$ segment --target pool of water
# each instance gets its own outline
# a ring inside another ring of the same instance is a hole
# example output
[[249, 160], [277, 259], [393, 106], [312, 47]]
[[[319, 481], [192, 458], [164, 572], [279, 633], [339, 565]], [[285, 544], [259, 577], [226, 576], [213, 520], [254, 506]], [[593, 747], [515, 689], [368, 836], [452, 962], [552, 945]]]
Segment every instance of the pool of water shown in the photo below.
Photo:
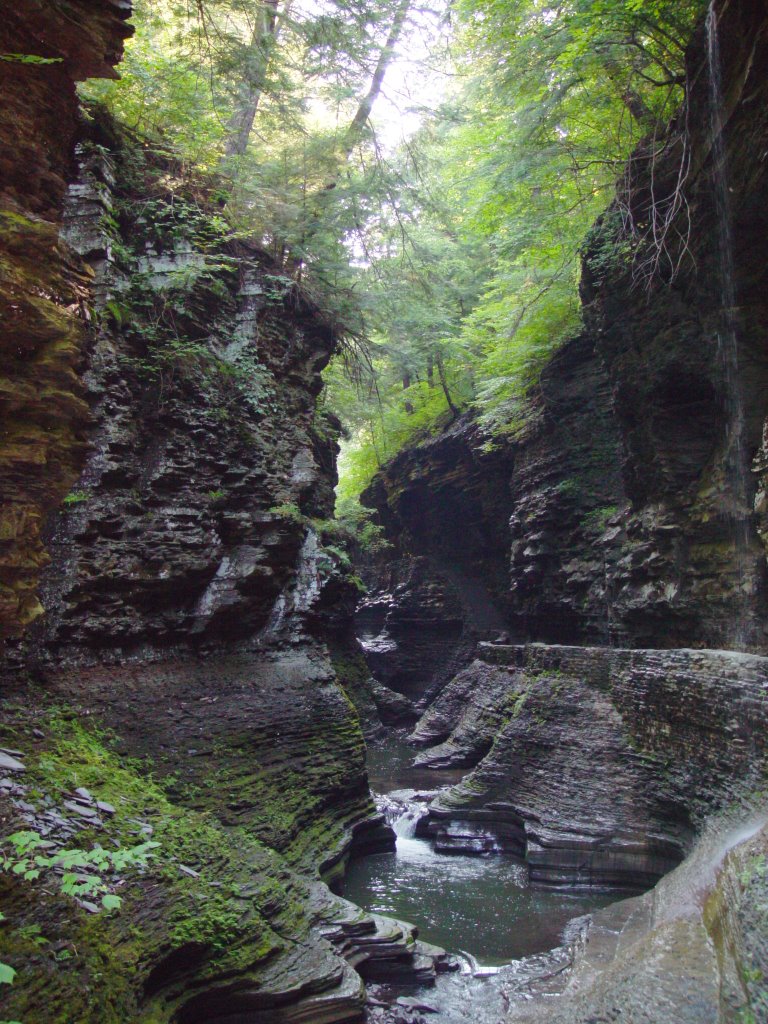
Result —
[[[436, 853], [429, 842], [412, 836], [412, 822], [426, 807], [421, 791], [456, 782], [465, 771], [434, 772], [409, 766], [416, 752], [398, 736], [372, 747], [369, 753], [369, 774], [374, 792], [382, 796], [407, 786], [414, 792], [396, 794], [395, 814], [401, 813], [401, 820], [393, 822], [398, 833], [396, 851], [362, 858], [350, 863], [343, 887], [344, 896], [363, 908], [417, 925], [420, 937], [455, 954], [465, 953], [484, 966], [500, 965], [519, 958], [551, 949], [559, 944], [567, 921], [611, 902], [616, 897], [606, 893], [577, 894], [531, 889], [525, 866], [508, 855], [474, 856]], [[382, 800], [382, 804], [392, 817], [392, 800]]]
[[434, 769], [413, 767], [413, 761], [420, 751], [407, 742], [404, 735], [398, 731], [394, 731], [385, 738], [369, 743], [367, 750], [367, 765], [371, 789], [376, 794], [386, 794], [396, 790], [411, 789], [431, 790], [456, 783], [467, 773], [467, 768], [451, 769]]
[[570, 919], [612, 902], [608, 894], [574, 895], [532, 889], [528, 884], [526, 869], [507, 856], [483, 856], [447, 855], [436, 853], [427, 841], [409, 837], [397, 837], [397, 851], [359, 859], [350, 865], [343, 889], [345, 897], [366, 909], [418, 925], [420, 937], [453, 953], [469, 953], [482, 965], [501, 965], [511, 960], [550, 949], [559, 944], [563, 928]]

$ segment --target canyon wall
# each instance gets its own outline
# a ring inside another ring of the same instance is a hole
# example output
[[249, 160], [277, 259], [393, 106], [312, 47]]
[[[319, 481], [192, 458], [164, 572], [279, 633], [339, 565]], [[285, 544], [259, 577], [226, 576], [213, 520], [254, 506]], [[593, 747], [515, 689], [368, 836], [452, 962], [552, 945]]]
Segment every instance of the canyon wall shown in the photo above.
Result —
[[[643, 143], [634, 154], [614, 201], [586, 242], [581, 284], [585, 326], [546, 365], [518, 435], [488, 444], [471, 412], [431, 440], [402, 452], [379, 472], [363, 498], [398, 545], [398, 560], [366, 570], [371, 586], [359, 623], [372, 668], [407, 693], [409, 655], [430, 642], [420, 620], [451, 623], [450, 643], [417, 683], [430, 704], [411, 733], [421, 767], [470, 767], [464, 781], [439, 793], [417, 829], [444, 852], [507, 853], [522, 858], [535, 885], [654, 889], [647, 895], [596, 913], [556, 1001], [548, 974], [543, 998], [528, 1005], [528, 986], [510, 1011], [510, 1020], [759, 1020], [765, 1009], [766, 924], [743, 893], [764, 884], [764, 796], [768, 629], [766, 599], [766, 427], [768, 416], [766, 257], [768, 18], [756, 4], [728, 2], [715, 4], [724, 88], [714, 123], [708, 55], [717, 51], [703, 24], [689, 49], [685, 105], [663, 138]], [[485, 644], [472, 613], [492, 606], [498, 635]], [[723, 164], [712, 132], [722, 124]]]
[[412, 927], [368, 916], [331, 894], [325, 883], [337, 877], [351, 851], [387, 848], [394, 842], [369, 794], [359, 718], [331, 663], [354, 649], [350, 628], [357, 587], [330, 536], [338, 424], [315, 410], [321, 375], [337, 340], [325, 313], [256, 246], [230, 237], [220, 206], [221, 183], [189, 175], [177, 162], [123, 133], [102, 111], [79, 112], [73, 80], [113, 71], [131, 9], [122, 1], [83, 2], [14, 11], [3, 24], [3, 50], [49, 58], [52, 64], [2, 63], [8, 98], [2, 114], [3, 288], [2, 486], [3, 634], [0, 801], [3, 834], [34, 832], [49, 857], [64, 849], [128, 851], [119, 868], [102, 870], [113, 907], [100, 906], [98, 885], [85, 869], [69, 898], [45, 880], [0, 874], [4, 912], [0, 959], [18, 972], [13, 985], [2, 985], [2, 1015], [8, 1019], [97, 1022], [150, 1021], [340, 1021], [360, 1017], [364, 995], [360, 972], [374, 975], [383, 962], [406, 976], [433, 977], [436, 960], [414, 940]]
[[[497, 608], [514, 639], [648, 647], [701, 646], [766, 650], [765, 447], [768, 371], [765, 340], [766, 192], [766, 48], [764, 12], [747, 4], [721, 4], [719, 33], [723, 70], [723, 136], [736, 306], [723, 313], [723, 269], [718, 251], [724, 227], [716, 198], [724, 183], [712, 141], [707, 49], [703, 25], [689, 52], [686, 106], [670, 126], [668, 138], [641, 146], [633, 156], [627, 180], [619, 183], [617, 201], [594, 228], [587, 243], [581, 284], [586, 329], [554, 355], [530, 399], [526, 423], [514, 440], [497, 439], [492, 453], [469, 413], [441, 435], [398, 455], [377, 477], [364, 498], [400, 541], [404, 555], [466, 565], [475, 587]], [[652, 243], [651, 223], [671, 212], [662, 246]], [[381, 604], [394, 589], [386, 585], [370, 599]], [[733, 328], [734, 352], [724, 351]], [[456, 579], [453, 600], [466, 588]], [[740, 459], [747, 479], [738, 484]]]
[[76, 0], [57, 7], [35, 2], [3, 12], [3, 48], [9, 54], [37, 56], [52, 63], [34, 64], [0, 60], [0, 79], [4, 100], [0, 118], [0, 276], [0, 492], [3, 498], [0, 522], [0, 637], [19, 632], [43, 611], [35, 589], [47, 556], [40, 534], [46, 514], [59, 504], [77, 476], [83, 457], [88, 410], [79, 377], [87, 341], [85, 325], [90, 270], [60, 238], [58, 231], [67, 184], [72, 174], [79, 115], [74, 83], [90, 76], [115, 77], [114, 65], [120, 60], [123, 40], [133, 31], [125, 22], [131, 6], [123, 0], [99, 3]]
[[525, 646], [481, 644], [475, 661], [447, 685], [416, 726], [413, 741], [429, 748], [415, 762], [428, 767], [468, 766], [474, 768], [461, 783], [439, 794], [419, 828], [422, 834], [433, 836], [438, 849], [463, 852], [510, 852], [525, 860], [534, 884], [646, 889], [681, 860], [708, 816], [742, 798], [759, 797], [766, 760], [768, 658], [697, 650], [630, 650], [533, 644]]

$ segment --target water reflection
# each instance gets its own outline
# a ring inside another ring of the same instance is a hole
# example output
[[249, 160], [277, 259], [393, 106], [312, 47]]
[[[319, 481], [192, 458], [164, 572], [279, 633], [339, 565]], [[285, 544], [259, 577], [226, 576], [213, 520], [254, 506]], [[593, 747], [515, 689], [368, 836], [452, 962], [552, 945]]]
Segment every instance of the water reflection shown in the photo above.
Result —
[[344, 896], [366, 909], [418, 925], [420, 937], [455, 954], [466, 953], [485, 966], [500, 965], [515, 959], [547, 950], [559, 944], [564, 926], [571, 919], [612, 901], [610, 894], [575, 894], [535, 890], [528, 885], [527, 869], [509, 856], [486, 857], [436, 853], [429, 842], [412, 837], [413, 823], [426, 807], [420, 787], [432, 789], [457, 781], [464, 771], [434, 772], [409, 766], [415, 751], [400, 737], [370, 748], [369, 770], [373, 791], [385, 794], [381, 802], [398, 834], [396, 851], [364, 858], [351, 863], [344, 884]]
[[369, 744], [367, 751], [367, 764], [371, 788], [375, 794], [387, 794], [394, 790], [411, 789], [431, 790], [458, 782], [468, 772], [466, 768], [436, 770], [414, 767], [412, 762], [418, 751], [406, 741], [404, 734], [394, 731], [385, 739], [379, 739]]
[[526, 868], [503, 856], [482, 857], [438, 854], [424, 840], [398, 836], [396, 852], [361, 859], [351, 864], [344, 887], [344, 896], [366, 909], [417, 924], [421, 938], [454, 953], [465, 952], [472, 954], [483, 965], [499, 965], [530, 954], [544, 951], [558, 945], [565, 924], [572, 918], [611, 901], [607, 894], [575, 895], [534, 890], [528, 886]]

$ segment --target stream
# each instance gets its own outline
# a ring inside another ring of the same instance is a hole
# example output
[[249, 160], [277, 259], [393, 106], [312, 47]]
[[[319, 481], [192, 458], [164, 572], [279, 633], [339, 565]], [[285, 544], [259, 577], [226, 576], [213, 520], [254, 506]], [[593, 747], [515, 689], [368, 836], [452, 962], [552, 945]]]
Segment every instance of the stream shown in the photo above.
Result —
[[[530, 968], [512, 962], [546, 952], [560, 945], [568, 922], [614, 901], [617, 895], [604, 892], [564, 892], [531, 888], [525, 866], [509, 855], [473, 855], [436, 853], [429, 841], [414, 837], [415, 824], [438, 789], [458, 782], [467, 769], [429, 770], [411, 766], [417, 751], [395, 732], [368, 745], [369, 780], [378, 804], [397, 834], [397, 851], [363, 857], [350, 863], [343, 887], [344, 896], [365, 909], [417, 925], [420, 939], [442, 947], [457, 957], [463, 966], [460, 974], [439, 975], [436, 987], [422, 992], [423, 1000], [439, 1012], [436, 1022], [497, 1021], [506, 1003], [504, 989]], [[374, 996], [390, 1001], [396, 994], [389, 986], [368, 986]]]

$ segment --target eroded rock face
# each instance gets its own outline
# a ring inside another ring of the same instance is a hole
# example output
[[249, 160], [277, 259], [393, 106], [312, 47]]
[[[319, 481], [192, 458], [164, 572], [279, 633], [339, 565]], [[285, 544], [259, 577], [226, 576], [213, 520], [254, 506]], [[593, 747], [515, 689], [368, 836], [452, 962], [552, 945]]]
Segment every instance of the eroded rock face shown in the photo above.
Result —
[[[364, 990], [355, 968], [390, 959], [402, 976], [434, 977], [434, 957], [415, 943], [411, 929], [368, 917], [332, 895], [325, 884], [338, 875], [351, 851], [388, 848], [393, 841], [368, 792], [360, 721], [331, 666], [325, 639], [348, 646], [355, 589], [338, 555], [323, 545], [322, 521], [332, 513], [337, 425], [315, 414], [321, 373], [335, 345], [334, 331], [291, 280], [258, 248], [223, 237], [210, 182], [184, 180], [171, 161], [148, 159], [128, 147], [109, 120], [100, 117], [81, 133], [76, 166], [56, 155], [59, 184], [30, 189], [28, 213], [8, 215], [16, 338], [30, 337], [42, 352], [37, 362], [23, 355], [29, 386], [14, 379], [6, 390], [15, 433], [6, 430], [0, 455], [16, 488], [7, 521], [33, 530], [22, 535], [2, 525], [15, 574], [6, 593], [10, 633], [45, 609], [47, 614], [7, 647], [3, 671], [2, 743], [18, 751], [26, 773], [0, 782], [3, 834], [32, 828], [57, 847], [65, 842], [124, 848], [153, 836], [162, 852], [137, 878], [127, 878], [123, 908], [114, 918], [59, 897], [41, 914], [34, 888], [2, 875], [3, 902], [14, 925], [4, 958], [20, 971], [6, 1006], [14, 1019], [38, 1019], [50, 1000], [83, 1024], [145, 1019], [199, 1023], [234, 1019], [329, 1022], [360, 1018]], [[59, 44], [89, 46], [121, 5], [69, 5]], [[72, 968], [47, 979], [48, 960], [23, 940], [24, 926], [36, 922], [68, 950]], [[75, 118], [73, 106], [55, 142], [72, 154]], [[7, 203], [22, 201], [24, 176], [17, 167]], [[56, 89], [50, 81], [26, 97], [32, 108]], [[30, 4], [28, 29], [46, 25], [45, 10]], [[97, 999], [82, 982], [95, 971], [102, 975]], [[70, 492], [47, 523], [43, 555], [41, 516]], [[63, 209], [63, 224], [34, 219]], [[67, 371], [46, 377], [49, 356]], [[41, 146], [52, 125], [39, 113]], [[102, 66], [91, 51], [82, 74]], [[61, 101], [75, 102], [71, 82]]]
[[35, 589], [47, 555], [40, 536], [46, 514], [62, 500], [82, 466], [88, 409], [79, 377], [85, 350], [89, 270], [61, 238], [58, 230], [66, 188], [71, 177], [78, 124], [78, 107], [74, 82], [90, 76], [114, 77], [124, 38], [133, 31], [125, 22], [131, 7], [125, 0], [74, 0], [58, 6], [36, 2], [12, 6], [2, 14], [3, 52], [36, 55], [56, 62], [40, 65], [0, 60], [3, 102], [0, 114], [0, 311], [0, 463], [0, 638], [18, 633], [43, 612]]
[[382, 470], [362, 499], [376, 509], [393, 542], [393, 550], [381, 558], [367, 558], [359, 567], [369, 592], [357, 605], [356, 628], [375, 678], [424, 707], [470, 657], [478, 640], [495, 638], [505, 630], [507, 604], [505, 559], [506, 523], [511, 505], [505, 461], [494, 451], [482, 451], [480, 434], [472, 423], [462, 420], [438, 438], [412, 450], [405, 450]]
[[681, 859], [694, 832], [711, 812], [752, 787], [757, 791], [766, 758], [766, 695], [768, 691], [768, 660], [756, 656], [696, 650], [659, 651], [531, 645], [524, 647], [481, 645], [479, 658], [447, 686], [416, 727], [414, 740], [431, 746], [416, 761], [425, 766], [476, 765], [463, 782], [439, 795], [419, 829], [445, 851], [508, 852], [526, 858], [533, 883], [645, 889]]
[[[690, 49], [686, 109], [672, 125], [661, 157], [641, 147], [633, 156], [630, 189], [620, 202], [639, 230], [672, 196], [682, 161], [691, 161], [683, 185], [686, 200], [668, 233], [674, 277], [664, 258], [655, 277], [645, 273], [654, 262], [654, 246], [640, 243], [630, 265], [620, 256], [605, 260], [621, 221], [618, 204], [596, 225], [581, 275], [586, 331], [562, 347], [544, 370], [521, 435], [489, 452], [470, 415], [437, 437], [403, 453], [382, 470], [365, 498], [391, 532], [404, 537], [404, 554], [441, 562], [464, 557], [514, 636], [554, 643], [613, 643], [622, 646], [703, 646], [766, 650], [765, 473], [764, 432], [767, 412], [765, 198], [768, 188], [763, 154], [768, 138], [765, 120], [768, 59], [764, 12], [752, 4], [726, 4], [720, 13], [727, 189], [731, 200], [734, 283], [737, 305], [733, 320], [723, 314], [723, 281], [717, 241], [721, 234], [715, 201], [719, 178], [712, 152], [706, 47], [702, 31]], [[730, 385], [724, 337], [734, 325], [736, 384]], [[686, 252], [675, 250], [671, 237], [685, 240]]]
[[768, 955], [765, 909], [766, 879], [765, 865], [767, 834], [764, 818], [756, 817], [744, 827], [734, 828], [727, 820], [712, 824], [685, 862], [644, 896], [622, 901], [596, 913], [571, 951], [573, 970], [563, 973], [556, 999], [546, 977], [525, 987], [524, 994], [510, 991], [509, 1020], [523, 1024], [549, 1021], [558, 1024], [585, 1024], [597, 1020], [630, 1020], [639, 1024], [656, 1024], [661, 1020], [692, 1024], [726, 1024], [741, 1020], [763, 1020], [768, 1010], [768, 993], [764, 979]]
[[[172, 213], [172, 194], [155, 202], [154, 221], [124, 214], [138, 198], [119, 181], [111, 189], [114, 161], [94, 143], [83, 151], [82, 172], [67, 210], [66, 235], [95, 266], [107, 306], [84, 379], [92, 407], [91, 453], [79, 482], [52, 524], [48, 542], [55, 561], [44, 582], [43, 598], [48, 614], [36, 637], [43, 652], [66, 649], [66, 659], [123, 658], [147, 647], [177, 649], [280, 632], [294, 611], [305, 615], [320, 597], [320, 579], [333, 577], [333, 564], [320, 567], [320, 543], [301, 515], [330, 515], [331, 486], [316, 451], [335, 443], [314, 431], [314, 400], [320, 386], [319, 373], [334, 346], [333, 334], [264, 255], [241, 245], [209, 254], [190, 237], [201, 226]], [[109, 256], [114, 241], [102, 228], [108, 212], [123, 217], [123, 240], [137, 255], [129, 269], [117, 267]], [[154, 337], [140, 319], [149, 310], [159, 315], [175, 302], [182, 341]]]
[[423, 707], [455, 672], [468, 651], [474, 649], [477, 637], [469, 622], [466, 609], [452, 580], [427, 559], [406, 557], [392, 561], [387, 566], [365, 575], [369, 590], [359, 603], [355, 615], [356, 631], [369, 666], [376, 680]]

